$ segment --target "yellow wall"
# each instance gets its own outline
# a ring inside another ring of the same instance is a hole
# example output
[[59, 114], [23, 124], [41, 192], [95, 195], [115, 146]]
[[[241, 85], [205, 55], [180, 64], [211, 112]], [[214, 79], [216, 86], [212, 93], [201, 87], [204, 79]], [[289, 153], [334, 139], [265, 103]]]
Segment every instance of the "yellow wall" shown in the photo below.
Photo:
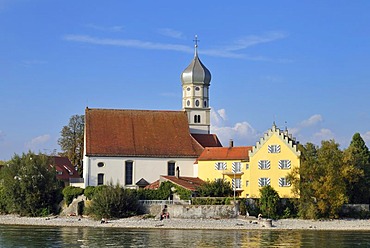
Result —
[[[263, 177], [270, 178], [270, 184], [279, 194], [280, 198], [290, 198], [297, 197], [292, 194], [292, 185], [287, 187], [279, 187], [279, 178], [284, 178], [296, 167], [300, 167], [300, 153], [290, 139], [274, 126], [273, 126], [257, 144], [249, 154], [249, 162], [238, 160], [220, 160], [198, 161], [198, 177], [204, 180], [208, 180], [212, 181], [219, 178], [223, 178], [231, 182], [233, 175], [225, 175], [224, 171], [215, 169], [215, 162], [227, 162], [227, 171], [231, 173], [232, 171], [232, 162], [242, 162], [242, 173], [235, 178], [241, 178], [242, 187], [240, 191], [238, 191], [240, 197], [259, 198], [261, 188], [258, 184], [258, 179]], [[258, 168], [258, 164], [259, 160], [270, 160], [270, 169], [263, 170]], [[278, 164], [280, 160], [290, 160], [291, 164], [290, 169], [279, 169]], [[280, 153], [268, 153], [268, 145], [280, 145]]]
[[[242, 168], [241, 173], [236, 173], [234, 178], [239, 179], [240, 178], [242, 182], [242, 190], [244, 185], [243, 177], [243, 173], [245, 173], [246, 162], [241, 160], [209, 160], [207, 161], [198, 161], [198, 177], [203, 180], [205, 181], [210, 180], [208, 181], [213, 181], [216, 179], [224, 179], [229, 182], [231, 186], [232, 184], [232, 180], [234, 177], [234, 173], [232, 171], [232, 166], [233, 162], [241, 162], [241, 164]], [[228, 165], [226, 170], [219, 170], [215, 169], [215, 163], [217, 162], [224, 162]], [[241, 194], [241, 190], [237, 189], [236, 195], [237, 195]]]
[[[258, 198], [260, 194], [259, 190], [262, 188], [258, 186], [258, 179], [263, 177], [270, 178], [270, 184], [279, 194], [280, 198], [291, 198], [295, 196], [291, 193], [292, 185], [288, 187], [279, 187], [279, 178], [284, 178], [296, 167], [300, 166], [299, 152], [294, 149], [297, 149], [283, 140], [278, 132], [271, 132], [270, 136], [258, 149], [256, 149], [251, 153], [249, 165], [250, 169], [249, 175], [249, 186], [245, 187], [244, 192], [252, 198]], [[290, 160], [291, 164], [291, 169], [279, 169], [278, 164], [280, 160]], [[258, 162], [261, 160], [266, 160], [270, 161], [270, 169], [263, 170], [258, 168]], [[280, 153], [268, 153], [268, 145], [280, 145]], [[248, 180], [248, 176], [244, 179]]]

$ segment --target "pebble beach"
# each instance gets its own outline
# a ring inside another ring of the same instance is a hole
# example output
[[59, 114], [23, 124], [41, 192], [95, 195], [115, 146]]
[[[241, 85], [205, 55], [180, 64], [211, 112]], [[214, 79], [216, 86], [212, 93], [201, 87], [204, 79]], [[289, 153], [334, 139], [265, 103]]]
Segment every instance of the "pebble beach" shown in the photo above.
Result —
[[39, 226], [83, 227], [116, 228], [138, 228], [149, 229], [153, 228], [172, 229], [190, 229], [229, 230], [236, 230], [240, 229], [251, 230], [259, 230], [263, 229], [278, 230], [359, 230], [370, 231], [370, 220], [345, 219], [333, 220], [311, 220], [289, 219], [274, 220], [270, 221], [265, 219], [259, 220], [255, 218], [247, 218], [241, 217], [233, 219], [166, 219], [161, 221], [157, 219], [146, 219], [141, 216], [137, 216], [129, 218], [112, 220], [108, 220], [104, 223], [87, 217], [78, 217], [74, 216], [62, 217], [57, 216], [47, 217], [21, 217], [14, 215], [0, 215], [0, 225], [16, 225]]

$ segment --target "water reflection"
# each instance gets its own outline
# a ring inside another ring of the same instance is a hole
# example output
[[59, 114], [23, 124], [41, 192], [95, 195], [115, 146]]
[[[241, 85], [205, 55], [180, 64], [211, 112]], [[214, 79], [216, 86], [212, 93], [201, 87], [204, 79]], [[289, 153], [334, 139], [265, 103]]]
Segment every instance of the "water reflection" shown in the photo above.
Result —
[[188, 247], [186, 248], [195, 247], [334, 247], [338, 248], [343, 247], [370, 247], [370, 232], [352, 231], [339, 231], [289, 230], [284, 231], [264, 230], [176, 230], [154, 229], [132, 229], [110, 228], [87, 228], [65, 227], [32, 227], [10, 226], [0, 226], [0, 247]]

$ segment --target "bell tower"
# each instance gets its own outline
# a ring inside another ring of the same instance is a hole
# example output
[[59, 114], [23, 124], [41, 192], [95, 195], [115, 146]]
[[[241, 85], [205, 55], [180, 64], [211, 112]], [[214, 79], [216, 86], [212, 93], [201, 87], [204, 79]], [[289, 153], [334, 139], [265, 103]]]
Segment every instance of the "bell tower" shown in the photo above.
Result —
[[190, 131], [190, 133], [199, 134], [210, 134], [210, 118], [209, 95], [209, 89], [211, 78], [211, 74], [209, 70], [203, 65], [198, 56], [198, 39], [196, 35], [194, 40], [195, 46], [194, 45], [195, 50], [194, 57], [188, 67], [183, 71], [181, 75], [183, 97], [182, 95], [182, 106], [183, 110], [187, 112]]

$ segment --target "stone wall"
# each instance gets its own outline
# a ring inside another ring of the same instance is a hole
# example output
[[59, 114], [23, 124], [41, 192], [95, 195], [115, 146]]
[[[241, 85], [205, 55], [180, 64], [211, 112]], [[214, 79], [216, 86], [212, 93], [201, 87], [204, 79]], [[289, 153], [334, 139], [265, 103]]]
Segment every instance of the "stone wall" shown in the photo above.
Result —
[[[239, 212], [238, 205], [179, 205], [168, 205], [168, 210], [170, 217], [176, 218], [193, 219], [197, 219], [201, 218], [205, 219], [216, 218], [236, 218]], [[164, 206], [158, 205], [146, 205], [148, 206], [143, 206], [144, 210], [147, 214], [151, 214], [159, 218], [161, 212]]]

